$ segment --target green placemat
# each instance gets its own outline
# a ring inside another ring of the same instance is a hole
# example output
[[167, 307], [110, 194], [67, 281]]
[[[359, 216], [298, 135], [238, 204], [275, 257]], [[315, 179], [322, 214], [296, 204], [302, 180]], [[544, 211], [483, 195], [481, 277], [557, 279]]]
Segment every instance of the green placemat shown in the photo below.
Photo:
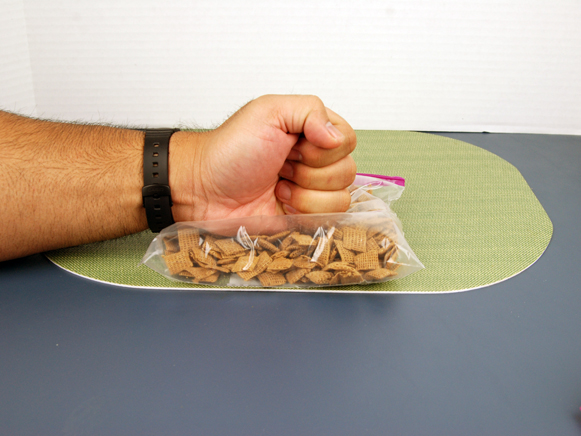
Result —
[[[376, 292], [407, 293], [451, 292], [478, 288], [502, 281], [519, 273], [534, 263], [542, 254], [548, 245], [552, 235], [552, 223], [519, 171], [503, 159], [485, 150], [464, 142], [435, 135], [409, 132], [374, 131], [357, 131], [358, 145], [354, 155], [359, 172], [400, 176], [406, 178], [406, 188], [401, 198], [392, 205], [403, 224], [406, 239], [426, 268], [405, 278], [383, 283], [329, 288], [312, 288], [307, 291]], [[114, 240], [50, 252], [46, 256], [58, 265], [74, 273], [96, 280], [132, 287], [177, 289], [222, 289], [216, 286], [194, 285], [170, 281], [139, 263], [154, 235], [148, 231], [142, 233]]]

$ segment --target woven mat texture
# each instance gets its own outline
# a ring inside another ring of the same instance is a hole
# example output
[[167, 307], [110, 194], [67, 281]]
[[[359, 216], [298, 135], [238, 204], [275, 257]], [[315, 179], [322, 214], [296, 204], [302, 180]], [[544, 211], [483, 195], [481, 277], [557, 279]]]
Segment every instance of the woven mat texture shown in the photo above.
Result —
[[[358, 145], [353, 155], [357, 163], [358, 172], [399, 176], [406, 178], [406, 188], [401, 198], [392, 205], [403, 224], [406, 239], [426, 268], [405, 278], [372, 285], [359, 285], [320, 289], [312, 288], [312, 292], [333, 290], [345, 292], [435, 293], [459, 291], [482, 287], [510, 278], [533, 264], [544, 252], [550, 241], [553, 229], [551, 221], [519, 171], [509, 163], [488, 151], [461, 141], [425, 133], [381, 131], [357, 131]], [[114, 240], [54, 251], [46, 254], [50, 260], [67, 270], [86, 277], [115, 284], [139, 287], [198, 289], [217, 290], [215, 286], [191, 285], [170, 281], [139, 263], [154, 235], [149, 231]]]

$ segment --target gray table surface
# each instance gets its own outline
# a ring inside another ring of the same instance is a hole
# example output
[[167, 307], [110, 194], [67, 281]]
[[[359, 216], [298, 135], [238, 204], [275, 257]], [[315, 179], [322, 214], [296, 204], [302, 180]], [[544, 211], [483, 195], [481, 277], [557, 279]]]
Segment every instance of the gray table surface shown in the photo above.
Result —
[[361, 295], [209, 292], [144, 292], [93, 282], [60, 270], [41, 255], [0, 263], [0, 435], [526, 435], [581, 435], [581, 224], [581, 136], [474, 134], [445, 134], [485, 148], [517, 166], [554, 222], [554, 236], [545, 254], [528, 270], [505, 282], [479, 290], [446, 295]]

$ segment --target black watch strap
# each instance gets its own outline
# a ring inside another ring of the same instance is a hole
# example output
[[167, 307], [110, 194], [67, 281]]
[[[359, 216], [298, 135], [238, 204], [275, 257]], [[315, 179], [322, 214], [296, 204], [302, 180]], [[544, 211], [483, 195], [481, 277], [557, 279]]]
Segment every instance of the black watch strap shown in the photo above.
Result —
[[145, 130], [145, 137], [143, 159], [143, 173], [144, 185], [142, 191], [143, 205], [146, 210], [148, 224], [152, 232], [159, 232], [164, 228], [174, 223], [174, 221], [171, 209], [172, 205], [171, 192], [169, 185], [168, 165], [169, 145], [170, 137], [179, 129], [154, 129], [152, 130]]

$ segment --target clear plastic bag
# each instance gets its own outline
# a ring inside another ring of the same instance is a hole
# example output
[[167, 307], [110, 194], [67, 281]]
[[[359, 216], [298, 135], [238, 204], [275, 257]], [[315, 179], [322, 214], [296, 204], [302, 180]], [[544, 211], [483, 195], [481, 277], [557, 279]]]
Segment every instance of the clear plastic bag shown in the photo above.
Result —
[[368, 175], [358, 175], [350, 188], [351, 204], [348, 212], [333, 214], [306, 214], [250, 217], [202, 222], [183, 222], [167, 227], [152, 241], [142, 261], [145, 265], [172, 280], [228, 287], [294, 287], [301, 288], [375, 283], [404, 277], [424, 267], [405, 240], [401, 223], [390, 207], [391, 203], [399, 198], [403, 191], [403, 179]]

